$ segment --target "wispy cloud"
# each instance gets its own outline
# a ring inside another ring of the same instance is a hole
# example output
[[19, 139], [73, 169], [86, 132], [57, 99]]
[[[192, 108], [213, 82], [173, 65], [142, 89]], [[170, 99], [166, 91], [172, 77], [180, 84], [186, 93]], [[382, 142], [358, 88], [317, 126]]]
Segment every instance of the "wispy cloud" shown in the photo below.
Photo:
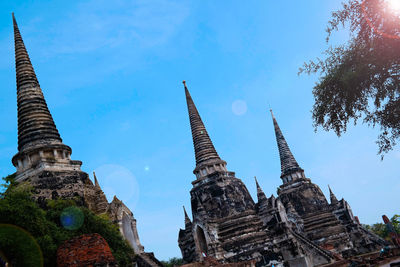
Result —
[[142, 49], [162, 45], [169, 41], [183, 22], [189, 13], [189, 9], [184, 2], [178, 2], [162, 0], [142, 0], [138, 1], [126, 0], [113, 1], [95, 0], [90, 0], [76, 6], [76, 10], [67, 14], [68, 19], [63, 18], [59, 23], [55, 23], [52, 31], [49, 51], [52, 53], [78, 53], [89, 52], [100, 48], [109, 47], [116, 47], [129, 44], [134, 44], [131, 49]]

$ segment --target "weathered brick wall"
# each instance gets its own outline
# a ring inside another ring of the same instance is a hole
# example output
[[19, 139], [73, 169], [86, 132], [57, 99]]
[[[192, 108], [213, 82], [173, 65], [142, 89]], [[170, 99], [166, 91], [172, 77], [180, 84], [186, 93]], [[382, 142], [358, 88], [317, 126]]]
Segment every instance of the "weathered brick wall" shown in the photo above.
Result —
[[117, 266], [114, 258], [112, 254], [111, 250], [106, 241], [103, 237], [96, 233], [94, 234], [86, 234], [66, 241], [58, 248], [57, 255], [57, 267], [69, 267], [74, 266], [78, 267], [82, 266]]

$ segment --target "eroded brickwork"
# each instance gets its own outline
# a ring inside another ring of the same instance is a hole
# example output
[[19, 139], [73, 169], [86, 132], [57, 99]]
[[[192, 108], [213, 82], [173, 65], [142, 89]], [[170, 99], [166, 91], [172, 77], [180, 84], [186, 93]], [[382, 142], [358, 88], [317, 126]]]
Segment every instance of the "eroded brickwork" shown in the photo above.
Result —
[[115, 259], [108, 244], [105, 239], [98, 234], [86, 234], [66, 241], [58, 248], [57, 253], [57, 267], [78, 267], [101, 266], [117, 266]]

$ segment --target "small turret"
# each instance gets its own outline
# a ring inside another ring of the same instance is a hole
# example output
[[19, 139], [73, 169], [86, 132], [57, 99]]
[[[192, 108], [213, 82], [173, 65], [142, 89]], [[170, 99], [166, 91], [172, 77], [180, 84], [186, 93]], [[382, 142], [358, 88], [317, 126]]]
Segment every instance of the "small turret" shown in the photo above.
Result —
[[96, 188], [100, 189], [100, 186], [97, 179], [95, 172], [93, 170], [93, 173], [95, 185]]
[[191, 221], [188, 215], [184, 206], [183, 206], [185, 221], [185, 229], [191, 229], [192, 222]]
[[333, 204], [337, 204], [338, 202], [337, 198], [336, 197], [332, 191], [329, 185], [328, 186], [330, 194], [330, 203]]
[[265, 194], [258, 183], [257, 179], [258, 178], [254, 177], [256, 185], [257, 191], [257, 195], [258, 203], [260, 204], [266, 201], [267, 201], [266, 195]]

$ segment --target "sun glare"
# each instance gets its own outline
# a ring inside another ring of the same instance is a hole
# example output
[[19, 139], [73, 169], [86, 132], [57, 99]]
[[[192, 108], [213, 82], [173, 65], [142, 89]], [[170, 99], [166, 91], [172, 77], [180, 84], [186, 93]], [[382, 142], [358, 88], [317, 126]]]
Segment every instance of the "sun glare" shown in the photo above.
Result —
[[386, 0], [387, 3], [391, 9], [397, 13], [399, 13], [400, 11], [400, 0]]

